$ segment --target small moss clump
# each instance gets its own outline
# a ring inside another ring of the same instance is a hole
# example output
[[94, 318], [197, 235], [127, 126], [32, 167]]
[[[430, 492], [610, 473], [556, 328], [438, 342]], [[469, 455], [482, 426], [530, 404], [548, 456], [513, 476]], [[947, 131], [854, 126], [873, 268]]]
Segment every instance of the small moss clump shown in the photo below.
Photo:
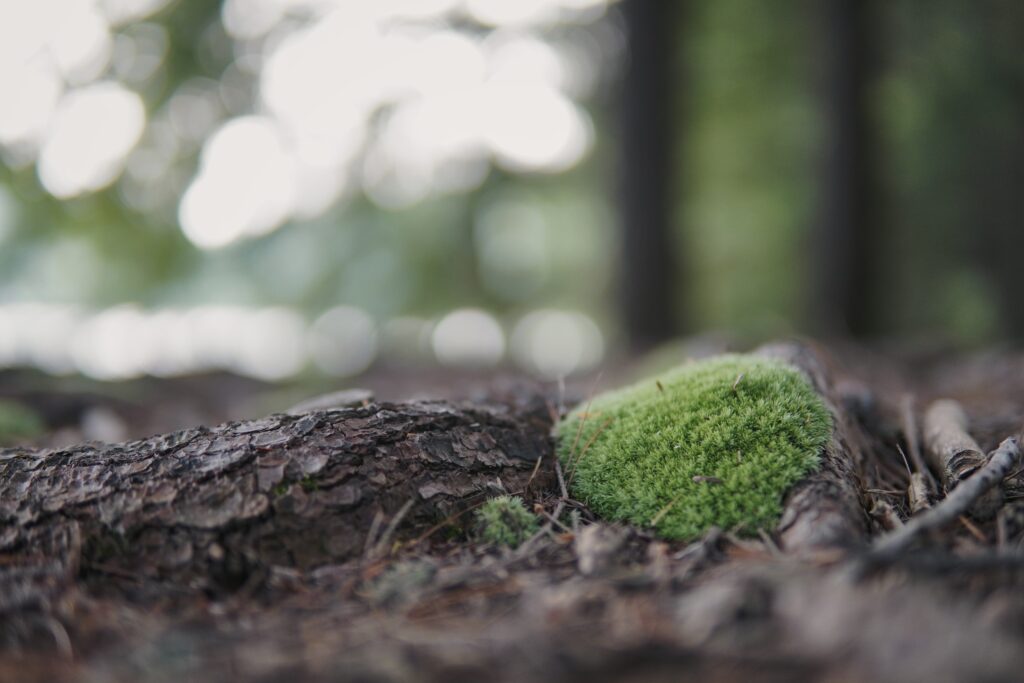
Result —
[[521, 498], [516, 496], [502, 495], [486, 501], [475, 513], [478, 533], [480, 539], [491, 544], [508, 546], [514, 548], [535, 534], [538, 529], [537, 518], [528, 511]]
[[602, 517], [653, 528], [667, 539], [693, 539], [714, 526], [727, 529], [739, 527], [748, 533], [777, 523], [786, 490], [818, 466], [821, 451], [830, 437], [832, 424], [829, 409], [799, 371], [779, 361], [746, 355], [727, 355], [685, 365], [632, 386], [600, 395], [568, 415], [558, 427], [558, 453], [574, 493]]

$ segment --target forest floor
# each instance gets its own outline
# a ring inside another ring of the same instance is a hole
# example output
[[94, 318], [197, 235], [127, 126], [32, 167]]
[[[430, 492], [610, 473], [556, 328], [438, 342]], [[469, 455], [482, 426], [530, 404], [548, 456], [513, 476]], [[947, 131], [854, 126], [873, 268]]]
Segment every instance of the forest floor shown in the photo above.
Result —
[[[812, 497], [793, 512], [810, 531], [794, 536], [792, 518], [770, 534], [716, 529], [694, 543], [664, 542], [644, 530], [604, 523], [571, 496], [555, 463], [550, 435], [553, 419], [591, 392], [589, 381], [561, 390], [514, 378], [367, 378], [377, 395], [329, 410], [240, 420], [239, 397], [255, 395], [257, 386], [226, 377], [188, 386], [169, 384], [150, 402], [12, 389], [0, 379], [0, 391], [46, 407], [56, 428], [35, 448], [0, 449], [0, 681], [708, 681], [993, 681], [1024, 680], [1024, 466], [1017, 461], [988, 494], [974, 496], [967, 510], [883, 553], [878, 548], [933, 511], [951, 509], [944, 472], [928, 452], [945, 438], [971, 437], [984, 455], [1024, 427], [1024, 354], [999, 350], [964, 355], [908, 353], [834, 345], [815, 349], [823, 391], [844, 427], [835, 449], [857, 507], [834, 540], [829, 496]], [[520, 493], [542, 522], [540, 531], [516, 549], [490, 547], [472, 534], [473, 509], [500, 492]], [[938, 399], [954, 399], [964, 410], [967, 422], [950, 427], [931, 410]], [[933, 483], [926, 505], [909, 493], [922, 478]], [[120, 444], [76, 443], [82, 436], [121, 438]], [[423, 398], [440, 381], [447, 387], [445, 401]], [[83, 429], [80, 418], [98, 407], [104, 410]], [[962, 469], [960, 487], [979, 471]]]

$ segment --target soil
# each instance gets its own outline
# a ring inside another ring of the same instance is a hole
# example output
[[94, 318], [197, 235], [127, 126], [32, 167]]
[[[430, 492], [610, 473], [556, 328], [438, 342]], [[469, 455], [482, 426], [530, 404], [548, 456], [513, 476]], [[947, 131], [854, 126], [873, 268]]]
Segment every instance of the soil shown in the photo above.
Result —
[[[446, 387], [468, 386], [463, 399], [367, 401], [328, 411], [240, 420], [237, 413], [192, 407], [183, 416], [164, 417], [183, 391], [157, 393], [159, 411], [79, 395], [85, 406], [103, 405], [124, 418], [125, 439], [201, 414], [231, 421], [117, 443], [68, 443], [0, 450], [0, 681], [742, 681], [997, 681], [1024, 679], [1024, 478], [1018, 465], [999, 483], [994, 513], [960, 515], [880, 562], [865, 563], [880, 540], [927, 511], [908, 496], [912, 471], [935, 481], [930, 509], [944, 506], [942, 471], [917, 464], [928, 456], [922, 423], [933, 400], [954, 398], [967, 413], [967, 430], [985, 454], [1021, 429], [1024, 412], [1024, 355], [1003, 351], [958, 355], [790, 345], [765, 350], [795, 359], [834, 408], [838, 425], [822, 471], [790, 492], [783, 521], [771, 534], [716, 528], [694, 543], [665, 543], [641, 529], [605, 523], [563, 490], [549, 439], [553, 420], [587, 392], [587, 381], [563, 391], [518, 379], [446, 378]], [[474, 535], [473, 508], [503, 491], [521, 495], [542, 520], [541, 530], [518, 549], [490, 547]], [[379, 381], [394, 393], [413, 394], [407, 379]], [[209, 385], [251, 394], [255, 388], [219, 378]], [[57, 398], [37, 391], [32, 401], [57, 406]]]

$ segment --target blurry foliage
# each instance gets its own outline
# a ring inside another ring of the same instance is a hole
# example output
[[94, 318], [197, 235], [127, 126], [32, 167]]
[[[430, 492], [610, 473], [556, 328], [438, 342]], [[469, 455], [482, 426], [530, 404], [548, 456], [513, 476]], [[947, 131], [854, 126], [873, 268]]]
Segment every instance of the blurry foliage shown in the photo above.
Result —
[[19, 403], [7, 400], [0, 400], [0, 447], [6, 446], [41, 435], [45, 431], [45, 426], [42, 420], [36, 413]]
[[[338, 303], [351, 303], [382, 317], [408, 313], [430, 315], [458, 306], [475, 305], [513, 314], [539, 305], [576, 307], [590, 312], [614, 332], [611, 280], [617, 255], [610, 194], [615, 138], [609, 98], [591, 102], [599, 142], [592, 156], [574, 171], [555, 177], [510, 176], [493, 170], [483, 186], [471, 194], [430, 199], [408, 210], [388, 211], [359, 198], [321, 217], [218, 252], [202, 253], [189, 244], [175, 224], [174, 206], [137, 211], [124, 204], [119, 186], [62, 204], [41, 190], [33, 169], [13, 170], [0, 165], [0, 189], [15, 208], [10, 227], [0, 226], [0, 301], [38, 300], [102, 306], [130, 300], [153, 306], [208, 302], [293, 305], [313, 314]], [[874, 45], [880, 52], [871, 91], [886, 241], [882, 246], [882, 290], [890, 293], [879, 315], [892, 333], [942, 329], [967, 342], [998, 333], [1008, 305], [996, 299], [1007, 287], [988, 267], [986, 259], [1010, 259], [1024, 239], [1007, 184], [1020, 183], [1024, 110], [1024, 5], [1013, 1], [897, 0], [875, 4]], [[804, 244], [814, 208], [819, 124], [817, 120], [814, 3], [809, 0], [693, 0], [680, 23], [680, 153], [681, 165], [677, 222], [680, 251], [690, 273], [678, 283], [693, 328], [728, 328], [757, 337], [801, 326]], [[195, 77], [219, 79], [234, 57], [219, 22], [219, 3], [180, 0], [148, 20], [166, 29], [169, 47], [163, 67], [141, 90], [152, 116], [181, 84]], [[515, 224], [481, 226], [481, 217], [504, 201], [532, 208], [539, 218], [517, 234]], [[532, 239], [538, 255], [533, 261], [501, 263], [481, 240]], [[182, 150], [166, 182], [183, 184], [195, 167], [199, 147]]]
[[879, 168], [889, 239], [882, 249], [884, 290], [890, 292], [889, 306], [882, 312], [884, 323], [900, 330], [941, 330], [962, 341], [979, 341], [996, 333], [1021, 334], [1019, 303], [1016, 299], [1016, 263], [1024, 243], [1020, 186], [1024, 175], [1024, 52], [1019, 48], [1024, 31], [1024, 5], [1008, 0], [979, 3], [908, 0], [878, 4], [883, 50], [873, 101], [885, 156]]
[[685, 19], [688, 41], [679, 56], [681, 80], [690, 86], [679, 93], [688, 133], [680, 138], [684, 165], [679, 206], [684, 261], [691, 270], [692, 281], [680, 284], [685, 305], [692, 309], [698, 327], [728, 328], [758, 336], [778, 334], [799, 323], [803, 237], [813, 214], [815, 153], [819, 140], [813, 88], [813, 36], [811, 18], [814, 3], [798, 0], [765, 4], [746, 0], [695, 2]]

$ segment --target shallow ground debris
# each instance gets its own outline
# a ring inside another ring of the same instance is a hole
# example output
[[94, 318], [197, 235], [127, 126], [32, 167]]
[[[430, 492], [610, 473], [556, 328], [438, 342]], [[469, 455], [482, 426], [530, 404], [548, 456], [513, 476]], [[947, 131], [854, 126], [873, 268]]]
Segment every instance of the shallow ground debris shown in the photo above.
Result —
[[[984, 454], [1019, 431], [1024, 413], [1024, 356], [987, 354], [984, 365], [960, 360], [926, 364], [847, 348], [840, 364], [807, 347], [777, 346], [761, 352], [785, 356], [804, 370], [838, 417], [822, 471], [790, 492], [779, 528], [759, 536], [718, 528], [692, 544], [664, 542], [643, 529], [600, 522], [560, 485], [549, 437], [558, 397], [526, 392], [487, 402], [376, 403], [199, 428], [111, 446], [83, 445], [59, 451], [0, 450], [0, 681], [471, 681], [625, 681], [870, 680], [987, 681], [1018, 679], [1024, 663], [1024, 477], [1019, 462], [997, 483], [1004, 502], [990, 519], [959, 516], [900, 541], [898, 551], [865, 568], [863, 559], [911, 520], [911, 481], [926, 458], [900, 455], [929, 445], [921, 434], [907, 434], [936, 399], [958, 400], [967, 418], [966, 429]], [[472, 534], [473, 513], [488, 497], [519, 494], [542, 523], [537, 533], [516, 550], [483, 543]], [[945, 509], [945, 491], [936, 491], [928, 510]], [[907, 419], [907, 395], [913, 395], [914, 419]]]

